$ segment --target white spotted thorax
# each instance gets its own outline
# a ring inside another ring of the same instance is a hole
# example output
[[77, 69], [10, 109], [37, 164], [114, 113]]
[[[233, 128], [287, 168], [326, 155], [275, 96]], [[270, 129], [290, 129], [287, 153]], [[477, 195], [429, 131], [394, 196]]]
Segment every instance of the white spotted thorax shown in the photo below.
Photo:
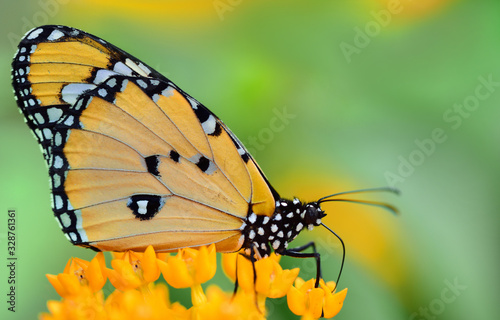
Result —
[[242, 247], [247, 255], [252, 255], [252, 250], [254, 255], [258, 259], [268, 257], [272, 250], [279, 254], [283, 254], [287, 249], [290, 242], [305, 228], [311, 230], [316, 226], [320, 226], [322, 218], [326, 215], [318, 203], [314, 202], [306, 203], [302, 203], [299, 199], [295, 198], [293, 200], [281, 199], [276, 202], [274, 214], [271, 217], [260, 215], [250, 212], [241, 228], [243, 240]]

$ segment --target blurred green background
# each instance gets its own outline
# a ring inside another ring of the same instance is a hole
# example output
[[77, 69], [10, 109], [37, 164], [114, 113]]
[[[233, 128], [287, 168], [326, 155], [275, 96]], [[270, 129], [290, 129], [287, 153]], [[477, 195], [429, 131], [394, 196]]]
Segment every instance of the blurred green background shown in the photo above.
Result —
[[[0, 164], [1, 244], [0, 248], [1, 319], [29, 319], [46, 310], [46, 300], [59, 298], [43, 274], [61, 272], [70, 256], [90, 259], [95, 253], [69, 245], [51, 215], [47, 172], [40, 150], [17, 109], [10, 82], [10, 64], [20, 38], [28, 29], [43, 24], [63, 24], [79, 28], [105, 39], [148, 63], [214, 111], [251, 150], [265, 173], [283, 197], [297, 196], [310, 201], [331, 193], [366, 187], [392, 185], [402, 189], [402, 196], [378, 195], [369, 197], [395, 204], [402, 213], [397, 218], [377, 208], [343, 204], [324, 204], [328, 216], [324, 222], [344, 239], [347, 249], [347, 260], [339, 286], [350, 288], [339, 319], [498, 319], [499, 252], [500, 126], [500, 3], [496, 1], [420, 0], [302, 1], [187, 0], [167, 1], [111, 1], [25, 0], [1, 2], [2, 35], [0, 39]], [[17, 210], [18, 297], [16, 314], [6, 313], [6, 224], [8, 208]], [[301, 236], [297, 243], [315, 239], [322, 254], [325, 279], [337, 279], [341, 250], [334, 237], [319, 229]], [[303, 278], [315, 276], [312, 261], [283, 258], [286, 267], [301, 266]], [[268, 304], [271, 319], [289, 319], [284, 299]]]

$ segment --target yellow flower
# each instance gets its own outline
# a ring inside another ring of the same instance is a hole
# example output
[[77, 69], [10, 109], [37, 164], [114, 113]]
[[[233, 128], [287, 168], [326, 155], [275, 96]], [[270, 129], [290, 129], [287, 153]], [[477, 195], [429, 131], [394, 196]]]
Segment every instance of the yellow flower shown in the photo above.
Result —
[[89, 287], [82, 287], [77, 295], [73, 295], [60, 301], [48, 301], [47, 306], [50, 314], [46, 313], [42, 314], [40, 318], [42, 320], [61, 320], [65, 319], [80, 320], [86, 320], [91, 318], [96, 320], [101, 319], [108, 319], [106, 311], [104, 307], [104, 299], [102, 291], [99, 291], [93, 294]]
[[111, 262], [113, 269], [106, 269], [107, 276], [115, 288], [122, 290], [134, 289], [155, 281], [160, 277], [160, 270], [158, 264], [158, 260], [152, 246], [148, 246], [144, 253], [129, 251], [121, 255], [116, 255], [120, 258], [113, 259]]
[[119, 290], [114, 291], [106, 300], [105, 305], [109, 319], [132, 319], [136, 320], [173, 319], [187, 319], [189, 312], [183, 307], [178, 304], [170, 305], [168, 290], [166, 286], [162, 284], [150, 285], [150, 290], [145, 294], [140, 291], [134, 290], [119, 291]]
[[209, 280], [215, 275], [216, 269], [216, 256], [215, 245], [213, 244], [208, 247], [202, 247], [198, 249], [188, 248], [180, 249], [177, 255], [168, 257], [167, 262], [159, 261], [160, 270], [168, 284], [175, 288], [186, 288], [203, 283]]
[[265, 319], [265, 315], [256, 306], [253, 294], [248, 294], [241, 290], [235, 295], [223, 291], [219, 287], [212, 285], [207, 288], [207, 302], [194, 310], [193, 311], [193, 319], [215, 320], [256, 319], [254, 320]]
[[303, 319], [317, 319], [321, 317], [330, 318], [335, 316], [341, 309], [347, 293], [347, 288], [337, 293], [331, 293], [335, 286], [335, 282], [331, 281], [326, 284], [321, 278], [320, 281], [320, 288], [314, 288], [315, 279], [312, 279], [306, 282], [299, 277], [295, 281], [295, 285], [288, 290], [287, 301], [289, 308], [294, 314], [303, 316]]
[[90, 262], [77, 258], [73, 258], [69, 260], [63, 272], [57, 276], [48, 274], [46, 276], [57, 292], [62, 297], [67, 297], [79, 294], [83, 287], [89, 287], [92, 292], [97, 292], [103, 287], [106, 281], [104, 254], [98, 253]]
[[265, 310], [265, 302], [266, 298], [277, 298], [285, 296], [292, 285], [299, 272], [299, 268], [283, 270], [279, 264], [280, 257], [273, 253], [268, 257], [255, 261], [254, 265], [257, 276], [254, 279], [254, 272], [252, 262], [240, 254], [236, 253], [223, 254], [223, 267], [226, 274], [231, 280], [235, 281], [235, 275], [238, 274], [238, 285], [248, 294], [252, 294], [257, 293], [256, 299], [260, 310]]
[[246, 292], [256, 292], [270, 298], [277, 298], [285, 296], [292, 285], [299, 272], [299, 268], [290, 269], [283, 270], [279, 263], [280, 257], [273, 253], [267, 258], [261, 259], [255, 262], [255, 268], [257, 275], [254, 287], [254, 277], [252, 264], [250, 260], [237, 253], [223, 254], [223, 267], [226, 274], [231, 280], [235, 281], [236, 267], [237, 265], [238, 282], [239, 286], [243, 288]]
[[[326, 317], [331, 317], [338, 313], [345, 297], [346, 290], [332, 295], [333, 281], [326, 284], [321, 280], [321, 288], [313, 288], [314, 279], [306, 282], [296, 276], [300, 269], [283, 270], [279, 264], [279, 256], [274, 256], [254, 262], [256, 274], [255, 278], [252, 264], [248, 259], [236, 253], [223, 255], [223, 266], [227, 275], [233, 279], [238, 275], [240, 289], [235, 293], [225, 292], [215, 285], [209, 286], [205, 294], [201, 285], [212, 278], [217, 270], [215, 245], [197, 249], [187, 248], [179, 250], [177, 255], [156, 254], [151, 246], [143, 252], [113, 253], [114, 258], [111, 262], [112, 269], [106, 269], [103, 253], [99, 253], [90, 262], [76, 258], [70, 258], [62, 274], [46, 276], [63, 299], [59, 301], [48, 301], [47, 305], [49, 312], [41, 314], [40, 318], [44, 320], [83, 319], [107, 320], [170, 319], [213, 320], [265, 319], [266, 313], [265, 305], [266, 299], [280, 297], [288, 293], [287, 301], [292, 311], [306, 318], [318, 318], [322, 311]], [[169, 290], [165, 284], [155, 284], [161, 273], [169, 285], [174, 288], [191, 288], [192, 307], [187, 308], [176, 302], [170, 303]], [[116, 290], [106, 298], [101, 290], [106, 281], [106, 275]], [[291, 285], [295, 279], [295, 286]]]
[[209, 280], [215, 275], [216, 269], [216, 254], [215, 245], [211, 244], [208, 248], [204, 246], [198, 249], [188, 248], [180, 249], [177, 255], [168, 257], [167, 262], [159, 261], [160, 270], [168, 284], [175, 288], [185, 288], [190, 287], [192, 300], [194, 306], [198, 306], [208, 301], [201, 286], [201, 284]]

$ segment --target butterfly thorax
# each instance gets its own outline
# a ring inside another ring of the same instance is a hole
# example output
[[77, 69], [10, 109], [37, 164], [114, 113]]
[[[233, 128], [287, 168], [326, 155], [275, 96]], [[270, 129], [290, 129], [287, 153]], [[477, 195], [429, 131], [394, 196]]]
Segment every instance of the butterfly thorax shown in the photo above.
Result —
[[242, 226], [242, 233], [244, 238], [242, 247], [249, 256], [253, 250], [256, 258], [260, 258], [267, 257], [271, 252], [271, 248], [277, 253], [283, 253], [287, 248], [289, 243], [305, 228], [311, 230], [316, 226], [321, 225], [321, 219], [325, 216], [324, 212], [316, 202], [306, 203], [302, 203], [299, 199], [295, 198], [293, 200], [281, 199], [276, 202], [274, 215], [270, 216], [258, 215], [254, 213], [250, 213]]

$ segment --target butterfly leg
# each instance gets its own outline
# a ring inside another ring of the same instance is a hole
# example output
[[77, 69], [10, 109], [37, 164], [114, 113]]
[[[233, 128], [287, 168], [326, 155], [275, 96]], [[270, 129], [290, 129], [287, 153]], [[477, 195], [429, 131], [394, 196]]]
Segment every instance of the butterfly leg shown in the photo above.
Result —
[[[254, 288], [257, 281], [257, 273], [255, 270], [255, 261], [256, 261], [254, 256], [245, 254], [246, 253], [240, 253], [240, 255], [242, 255], [244, 257], [252, 262], [253, 280]], [[236, 259], [236, 273], [235, 278], [234, 285], [233, 298], [236, 294], [237, 289], [238, 291], [238, 259]]]
[[[256, 259], [254, 255], [249, 255], [244, 253], [240, 253], [240, 255], [244, 257], [252, 263], [253, 280], [254, 288], [255, 304], [258, 311], [262, 313], [262, 312], [259, 307], [258, 298], [258, 294], [255, 289], [257, 277], [255, 265]], [[238, 258], [236, 261], [235, 287], [233, 293], [233, 299], [235, 295], [236, 295], [238, 287], [238, 271], [237, 273], [238, 267]], [[252, 248], [253, 250], [253, 245]]]
[[[256, 275], [255, 262], [255, 257], [242, 253], [241, 254], [241, 255], [252, 262], [253, 276], [253, 281], [254, 285], [255, 285], [257, 277]], [[237, 273], [238, 267], [238, 259], [236, 259], [236, 266], [235, 283], [235, 287], [233, 293], [233, 297], [236, 295], [238, 287], [238, 271]]]
[[[315, 288], [319, 287], [319, 281], [322, 276], [321, 270], [320, 255], [316, 250], [316, 246], [314, 242], [310, 242], [302, 246], [285, 250], [279, 254], [292, 257], [303, 258], [315, 258], [316, 262], [317, 271], [316, 275]], [[312, 247], [313, 253], [309, 253], [301, 252], [311, 247]]]

